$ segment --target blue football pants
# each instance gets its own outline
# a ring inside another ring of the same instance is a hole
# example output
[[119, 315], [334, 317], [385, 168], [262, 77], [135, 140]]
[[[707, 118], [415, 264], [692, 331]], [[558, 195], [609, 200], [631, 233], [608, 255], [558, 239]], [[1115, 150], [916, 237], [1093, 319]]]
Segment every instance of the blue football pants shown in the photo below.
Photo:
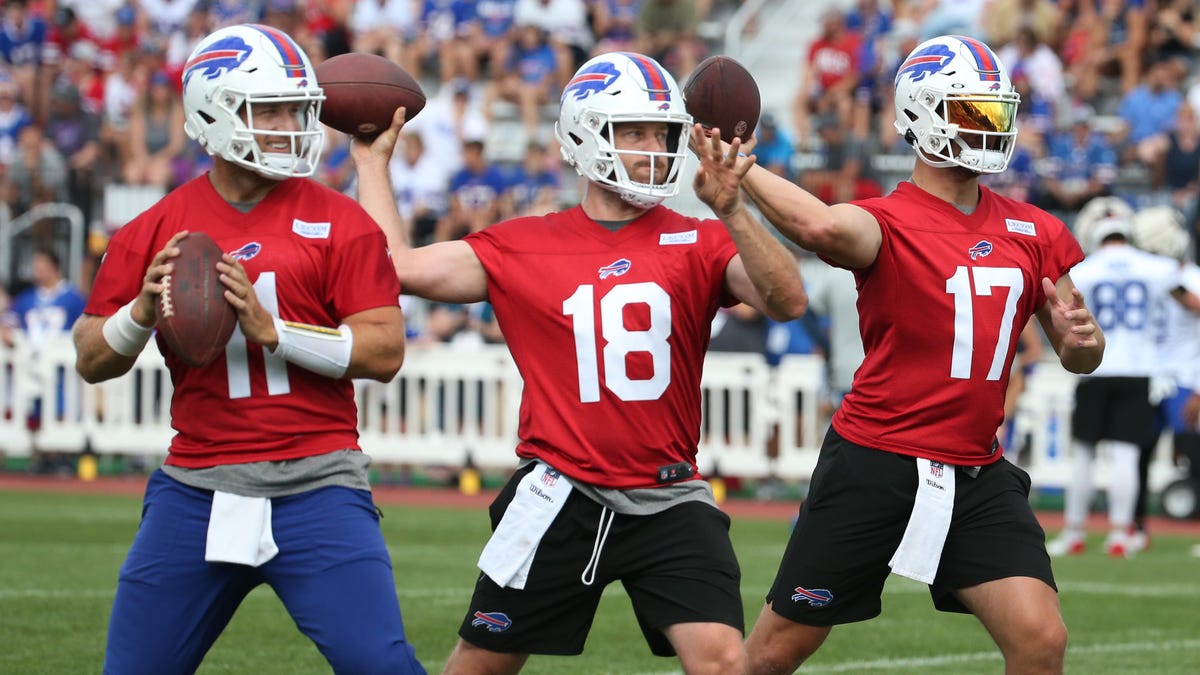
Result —
[[104, 673], [112, 675], [193, 673], [248, 593], [261, 582], [272, 587], [303, 634], [312, 639], [336, 673], [425, 673], [405, 635], [390, 562], [370, 492], [340, 487], [328, 487], [272, 500], [272, 531], [280, 553], [261, 567], [204, 561], [212, 492], [183, 485], [160, 470], [152, 475], [146, 490], [141, 524], [121, 570], [109, 627]]

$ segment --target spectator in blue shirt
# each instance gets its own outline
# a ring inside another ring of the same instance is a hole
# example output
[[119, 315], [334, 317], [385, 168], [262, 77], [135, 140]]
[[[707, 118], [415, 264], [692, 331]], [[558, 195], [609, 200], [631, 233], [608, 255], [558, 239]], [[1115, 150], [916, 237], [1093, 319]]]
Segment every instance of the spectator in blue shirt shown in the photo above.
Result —
[[[560, 184], [560, 174], [547, 160], [547, 151], [545, 145], [532, 140], [526, 146], [522, 162], [513, 169], [505, 196], [504, 217], [540, 216], [558, 209], [557, 201]], [[558, 165], [556, 157], [554, 166]]]
[[1117, 174], [1117, 153], [1110, 143], [1101, 135], [1092, 131], [1090, 124], [1093, 114], [1090, 106], [1082, 105], [1071, 110], [1067, 132], [1055, 135], [1049, 142], [1040, 194], [1035, 195], [1035, 204], [1042, 208], [1053, 211], [1074, 211], [1093, 198], [1110, 194]]
[[1121, 134], [1122, 155], [1132, 159], [1137, 144], [1154, 135], [1168, 132], [1173, 126], [1179, 107], [1184, 100], [1175, 80], [1175, 69], [1168, 61], [1159, 61], [1149, 65], [1142, 82], [1122, 99], [1118, 112], [1125, 126]]
[[757, 157], [757, 163], [772, 172], [791, 180], [795, 180], [795, 173], [792, 169], [791, 160], [794, 153], [794, 144], [788, 133], [780, 127], [774, 115], [770, 113], [765, 113], [761, 117], [755, 134], [758, 142], [753, 152]]
[[450, 180], [450, 211], [447, 217], [438, 223], [438, 231], [434, 237], [435, 241], [444, 241], [457, 239], [469, 233], [479, 231], [500, 220], [501, 198], [507, 186], [505, 178], [501, 170], [487, 160], [484, 151], [484, 144], [480, 139], [465, 142], [463, 155], [464, 165]]

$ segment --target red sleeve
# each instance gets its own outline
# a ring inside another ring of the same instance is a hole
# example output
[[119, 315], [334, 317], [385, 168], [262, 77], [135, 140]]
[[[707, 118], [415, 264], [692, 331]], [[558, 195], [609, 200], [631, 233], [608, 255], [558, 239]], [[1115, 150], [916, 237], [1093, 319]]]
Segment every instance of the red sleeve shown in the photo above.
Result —
[[329, 300], [339, 317], [345, 317], [369, 309], [386, 306], [399, 306], [400, 285], [388, 251], [385, 236], [375, 223], [364, 212], [360, 218], [355, 219], [349, 228], [347, 240], [331, 249], [330, 267]]
[[153, 255], [153, 251], [147, 251], [144, 245], [136, 246], [135, 241], [147, 242], [151, 237], [135, 237], [134, 233], [141, 230], [139, 226], [144, 219], [143, 215], [121, 228], [110, 241], [102, 260], [84, 311], [87, 315], [110, 316], [118, 309], [135, 298], [140, 291], [145, 271]]
[[1050, 279], [1055, 282], [1064, 275], [1073, 267], [1085, 258], [1080, 245], [1073, 235], [1061, 221], [1053, 220], [1054, 234], [1051, 243], [1049, 254], [1046, 258], [1041, 275]]

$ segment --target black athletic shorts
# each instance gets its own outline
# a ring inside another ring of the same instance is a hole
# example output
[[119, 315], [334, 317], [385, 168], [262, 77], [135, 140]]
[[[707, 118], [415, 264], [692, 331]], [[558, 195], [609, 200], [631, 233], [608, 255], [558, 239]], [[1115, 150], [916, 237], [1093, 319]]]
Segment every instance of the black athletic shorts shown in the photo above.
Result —
[[1159, 434], [1157, 422], [1157, 407], [1149, 402], [1149, 377], [1112, 377], [1083, 377], [1076, 386], [1075, 397], [1075, 406], [1072, 416], [1072, 437], [1093, 444], [1103, 440], [1125, 441], [1140, 446], [1153, 444]]
[[[614, 515], [603, 543], [594, 580], [589, 586], [581, 580], [593, 556], [602, 514], [613, 515], [594, 501], [573, 490], [538, 546], [524, 589], [502, 588], [481, 573], [459, 635], [472, 645], [496, 652], [564, 655], [581, 654], [600, 599], [606, 585], [619, 579], [629, 596], [638, 622], [653, 655], [673, 657], [676, 653], [661, 630], [676, 623], [707, 622], [727, 624], [744, 632], [744, 616], [740, 588], [740, 570], [729, 536], [730, 520], [725, 513], [702, 502], [687, 502], [650, 516]], [[490, 507], [492, 529], [496, 528], [520, 481], [534, 464], [514, 475]]]
[[[859, 446], [844, 439], [831, 428], [824, 441], [810, 486], [767, 600], [777, 614], [804, 625], [828, 626], [870, 619], [880, 614], [882, 589], [890, 571], [889, 562], [903, 536], [914, 502], [917, 485], [916, 458]], [[1055, 588], [1044, 532], [1029, 505], [1030, 478], [1024, 471], [1002, 458], [971, 477], [963, 470], [957, 470], [953, 518], [936, 576], [929, 590], [937, 610], [968, 613], [953, 591], [989, 581], [1016, 576], [1034, 577]]]

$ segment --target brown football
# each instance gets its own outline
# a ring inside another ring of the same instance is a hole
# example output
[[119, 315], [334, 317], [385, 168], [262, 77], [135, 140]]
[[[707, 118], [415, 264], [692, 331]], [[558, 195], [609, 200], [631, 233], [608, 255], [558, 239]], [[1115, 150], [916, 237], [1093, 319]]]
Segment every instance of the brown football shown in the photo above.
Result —
[[192, 232], [179, 242], [180, 255], [173, 259], [174, 271], [162, 279], [164, 289], [156, 304], [157, 328], [171, 352], [189, 366], [201, 367], [211, 362], [222, 353], [237, 324], [237, 313], [223, 295], [226, 288], [220, 281], [216, 265], [222, 255], [222, 250], [208, 235], [200, 232]]
[[418, 81], [402, 67], [383, 57], [372, 53], [350, 52], [327, 59], [315, 67], [317, 81], [326, 96], [321, 108], [320, 121], [333, 129], [364, 138], [374, 137], [390, 126], [393, 114], [398, 107], [406, 107], [406, 121], [417, 115], [425, 106], [426, 98]]
[[746, 142], [752, 137], [759, 120], [761, 106], [760, 93], [756, 82], [751, 74], [736, 59], [723, 55], [713, 55], [703, 60], [688, 78], [682, 91], [687, 112], [699, 123], [708, 129], [715, 127], [720, 129], [722, 140], [730, 143], [736, 136]]

